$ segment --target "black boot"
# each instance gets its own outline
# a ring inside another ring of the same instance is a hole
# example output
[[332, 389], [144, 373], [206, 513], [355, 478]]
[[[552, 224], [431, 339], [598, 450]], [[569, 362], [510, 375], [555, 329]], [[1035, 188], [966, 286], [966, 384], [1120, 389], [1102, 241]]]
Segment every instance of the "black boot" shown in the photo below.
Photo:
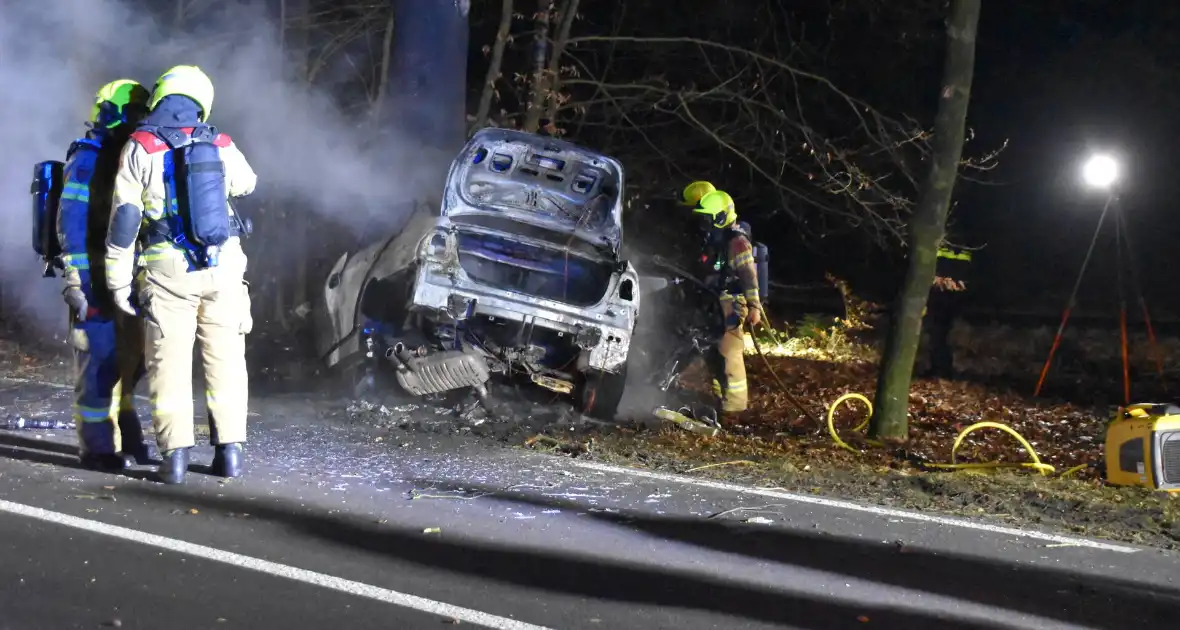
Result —
[[243, 472], [243, 449], [241, 443], [230, 443], [232, 444], [217, 445], [211, 467], [212, 474], [220, 477], [233, 478], [241, 476]]
[[81, 428], [80, 463], [84, 468], [106, 472], [121, 472], [124, 467], [123, 458], [114, 452], [114, 424], [109, 421], [84, 423]]
[[189, 448], [180, 448], [162, 452], [162, 461], [158, 469], [157, 474], [161, 482], [170, 485], [183, 484], [189, 461]]
[[121, 437], [123, 455], [128, 467], [138, 464], [145, 465], [150, 463], [150, 454], [148, 446], [144, 441], [142, 426], [136, 413], [130, 410], [129, 412], [120, 412], [118, 419], [118, 425]]

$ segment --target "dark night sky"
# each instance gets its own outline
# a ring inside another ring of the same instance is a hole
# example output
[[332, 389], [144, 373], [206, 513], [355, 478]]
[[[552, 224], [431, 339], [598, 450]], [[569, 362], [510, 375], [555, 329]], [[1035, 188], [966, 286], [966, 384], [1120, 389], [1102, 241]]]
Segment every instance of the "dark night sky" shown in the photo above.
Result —
[[[1105, 196], [1084, 190], [1079, 179], [1080, 162], [1094, 149], [1118, 150], [1126, 159], [1122, 200], [1136, 249], [1136, 261], [1147, 299], [1163, 317], [1167, 308], [1180, 305], [1180, 295], [1165, 270], [1178, 227], [1172, 216], [1180, 175], [1174, 172], [1180, 87], [1175, 86], [1178, 50], [1170, 40], [1180, 23], [1180, 6], [1161, 1], [1119, 0], [1042, 1], [986, 0], [983, 5], [975, 82], [968, 124], [979, 134], [973, 144], [979, 151], [1008, 139], [1010, 143], [992, 177], [1000, 186], [967, 185], [960, 189], [960, 205], [955, 211], [968, 243], [988, 245], [977, 257], [976, 305], [995, 304], [1004, 310], [1025, 306], [1042, 310], [1063, 306], [1099, 216]], [[1109, 219], [1087, 278], [1078, 309], [1116, 309], [1114, 226]]]

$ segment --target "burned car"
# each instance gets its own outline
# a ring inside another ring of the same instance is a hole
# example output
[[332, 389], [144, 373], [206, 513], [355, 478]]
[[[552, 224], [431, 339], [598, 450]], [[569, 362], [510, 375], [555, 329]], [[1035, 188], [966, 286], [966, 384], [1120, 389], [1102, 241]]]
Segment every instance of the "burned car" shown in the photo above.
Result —
[[419, 397], [472, 387], [483, 399], [492, 376], [524, 379], [549, 390], [572, 396], [585, 414], [606, 418], [613, 417], [623, 392], [632, 337], [640, 309], [640, 279], [633, 265], [621, 257], [623, 169], [617, 160], [558, 139], [503, 129], [484, 129], [473, 136], [450, 166], [440, 208], [418, 210], [402, 231], [355, 254], [342, 256], [328, 274], [319, 311], [320, 351], [328, 366], [372, 375], [374, 369], [393, 374], [402, 389]]

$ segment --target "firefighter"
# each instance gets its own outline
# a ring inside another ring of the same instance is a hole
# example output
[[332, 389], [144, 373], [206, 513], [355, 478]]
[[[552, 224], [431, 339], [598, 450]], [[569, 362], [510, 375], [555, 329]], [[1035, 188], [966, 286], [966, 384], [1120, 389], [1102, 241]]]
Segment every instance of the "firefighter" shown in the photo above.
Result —
[[[209, 415], [210, 438], [215, 447], [212, 473], [226, 478], [241, 475], [247, 419], [247, 375], [244, 338], [252, 328], [248, 287], [243, 277], [248, 263], [239, 239], [249, 231], [228, 203], [228, 198], [252, 193], [258, 177], [231, 139], [207, 124], [215, 91], [209, 78], [197, 66], [176, 66], [158, 78], [149, 104], [151, 110], [123, 148], [114, 194], [114, 209], [107, 245], [108, 284], [120, 309], [130, 313], [141, 307], [145, 321], [146, 363], [154, 425], [162, 461], [157, 474], [167, 484], [183, 483], [194, 438], [192, 388], [194, 340], [199, 340], [206, 382], [205, 396]], [[132, 282], [137, 284], [138, 305], [131, 304]], [[133, 259], [137, 243], [141, 253], [136, 271]]]
[[926, 309], [924, 327], [928, 331], [930, 347], [930, 368], [927, 376], [950, 379], [954, 377], [953, 352], [949, 342], [949, 336], [963, 304], [966, 288], [966, 273], [972, 258], [971, 251], [942, 245], [938, 250], [935, 279]]
[[116, 472], [134, 463], [147, 464], [149, 456], [134, 404], [134, 390], [143, 374], [143, 332], [140, 318], [118, 310], [107, 287], [104, 247], [110, 214], [112, 191], [120, 151], [138, 120], [144, 115], [150, 92], [136, 81], [122, 79], [106, 84], [97, 93], [86, 135], [70, 145], [64, 170], [57, 225], [65, 287], [63, 295], [70, 312], [71, 338], [75, 359], [75, 392], [74, 417], [80, 445], [79, 454], [83, 467]]
[[[762, 314], [757, 271], [752, 243], [746, 225], [738, 223], [732, 196], [722, 191], [714, 190], [702, 195], [693, 211], [700, 219], [706, 234], [706, 255], [714, 272], [708, 282], [718, 291], [725, 327], [711, 361], [715, 377], [713, 385], [722, 415], [744, 412], [748, 406], [748, 390], [744, 361], [744, 325], [755, 326], [761, 322]], [[686, 189], [685, 199], [690, 198]]]

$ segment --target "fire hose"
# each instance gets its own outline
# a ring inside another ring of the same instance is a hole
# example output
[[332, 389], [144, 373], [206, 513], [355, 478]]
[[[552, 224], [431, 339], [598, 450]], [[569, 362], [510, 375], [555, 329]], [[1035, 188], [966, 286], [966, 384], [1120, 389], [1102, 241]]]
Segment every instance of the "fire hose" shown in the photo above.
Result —
[[[971, 425], [961, 430], [951, 446], [951, 463], [928, 463], [924, 466], [941, 469], [956, 470], [1009, 468], [1027, 468], [1036, 470], [1046, 477], [1056, 472], [1055, 467], [1042, 462], [1039, 456], [1030, 443], [1013, 428], [1005, 424], [991, 421], [983, 421]], [[1027, 462], [978, 462], [960, 463], [956, 461], [958, 451], [967, 435], [981, 429], [993, 429], [1002, 431], [1014, 437], [1033, 461]], [[867, 428], [872, 418], [873, 408], [871, 401], [861, 393], [849, 392], [836, 399], [828, 408], [826, 425], [830, 435], [837, 446], [860, 456], [861, 452], [850, 445], [841, 438], [835, 427], [835, 413], [840, 404], [852, 400], [860, 400], [866, 407], [866, 413], [862, 421], [852, 430], [859, 432]], [[788, 401], [800, 411], [804, 416], [818, 424], [818, 420], [806, 410], [796, 397], [790, 392], [763, 352], [752, 329], [751, 337], [756, 351], [777, 385]], [[1061, 473], [1058, 477], [1066, 477], [1086, 468], [1089, 464], [1082, 464], [1070, 468]], [[880, 441], [868, 440], [869, 445], [884, 446]]]
[[[1028, 468], [1036, 470], [1045, 476], [1055, 473], [1056, 469], [1051, 465], [1043, 463], [1033, 447], [1023, 436], [1006, 424], [990, 421], [983, 421], [971, 425], [963, 429], [957, 436], [951, 447], [951, 463], [928, 463], [923, 465], [933, 468], [956, 470], [1008, 468]], [[958, 451], [967, 435], [984, 428], [1000, 430], [1014, 437], [1033, 461], [1027, 462], [1000, 462], [960, 463], [956, 461]], [[872, 416], [873, 408], [869, 399], [860, 393], [850, 392], [839, 397], [829, 406], [827, 416], [827, 427], [833, 441], [840, 447], [858, 455], [862, 453], [848, 444], [840, 437], [834, 426], [835, 413], [840, 404], [850, 400], [859, 400], [865, 404], [867, 411], [863, 420], [852, 430], [861, 431], [867, 427]], [[1081, 464], [1068, 469], [1061, 473], [1058, 477], [1066, 477], [1086, 468], [1089, 464]], [[871, 444], [880, 445], [880, 442], [870, 441]]]

